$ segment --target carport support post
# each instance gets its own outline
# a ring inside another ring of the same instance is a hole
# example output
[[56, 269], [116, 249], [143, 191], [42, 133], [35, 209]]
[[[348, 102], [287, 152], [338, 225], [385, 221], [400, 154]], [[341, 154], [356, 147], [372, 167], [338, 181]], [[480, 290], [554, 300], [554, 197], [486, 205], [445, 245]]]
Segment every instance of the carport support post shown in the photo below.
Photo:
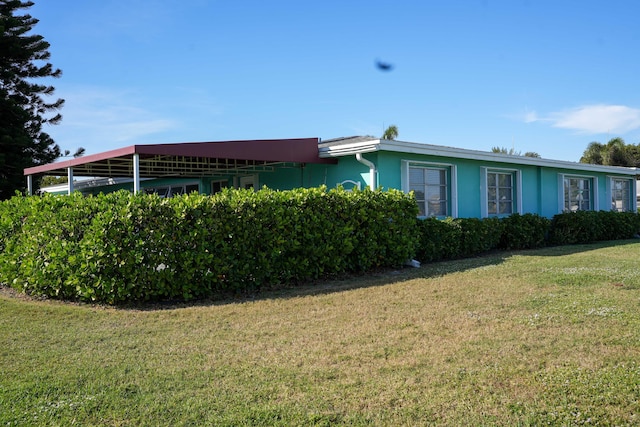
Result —
[[140, 191], [140, 182], [139, 161], [139, 154], [133, 154], [133, 170], [134, 178], [133, 176], [134, 182], [134, 194], [138, 194]]
[[71, 195], [74, 191], [73, 172], [73, 168], [69, 167], [68, 169], [67, 167], [68, 183], [68, 194]]
[[33, 182], [32, 175], [27, 175], [27, 191], [29, 196], [33, 195]]

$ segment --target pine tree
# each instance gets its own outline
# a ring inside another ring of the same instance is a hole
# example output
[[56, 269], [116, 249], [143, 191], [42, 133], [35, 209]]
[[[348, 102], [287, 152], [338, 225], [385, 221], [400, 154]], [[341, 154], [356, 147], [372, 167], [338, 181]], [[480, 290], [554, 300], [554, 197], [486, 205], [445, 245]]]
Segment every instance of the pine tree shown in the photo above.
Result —
[[0, 200], [13, 196], [16, 190], [24, 191], [26, 184], [22, 169], [51, 162], [60, 156], [60, 149], [49, 135], [41, 130], [44, 124], [57, 124], [63, 117], [56, 111], [62, 107], [64, 100], [60, 99], [50, 103], [45, 102], [44, 97], [54, 95], [54, 86], [39, 84], [33, 81], [40, 78], [61, 77], [61, 70], [53, 67], [48, 61], [50, 57], [49, 49], [50, 45], [42, 36], [30, 33], [38, 20], [27, 14], [15, 15], [19, 10], [31, 7], [34, 3], [30, 1], [12, 0], [0, 0]]

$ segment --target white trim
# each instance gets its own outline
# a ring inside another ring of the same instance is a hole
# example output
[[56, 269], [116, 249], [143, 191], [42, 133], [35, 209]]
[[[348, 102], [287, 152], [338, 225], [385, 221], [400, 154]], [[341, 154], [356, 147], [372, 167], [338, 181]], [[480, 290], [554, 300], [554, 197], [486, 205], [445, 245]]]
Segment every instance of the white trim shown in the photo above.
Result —
[[598, 211], [599, 209], [598, 177], [591, 175], [567, 174], [563, 174], [559, 173], [558, 176], [560, 177], [559, 182], [559, 213], [564, 212], [564, 181], [566, 177], [571, 178], [587, 179], [591, 180], [592, 194], [592, 202], [591, 211]]
[[346, 189], [345, 187], [345, 190], [349, 191], [353, 190], [353, 188], [358, 188], [356, 189], [361, 190], [361, 182], [359, 181], [349, 180], [345, 180], [337, 184], [337, 186], [341, 186], [344, 188], [345, 184], [351, 184], [354, 186], [353, 187], [349, 189]]
[[248, 175], [244, 176], [240, 176], [239, 179], [239, 188], [245, 188], [246, 184], [250, 184], [254, 190], [255, 191], [259, 190], [258, 189], [258, 176], [256, 175]]
[[401, 187], [403, 192], [408, 193], [410, 189], [409, 182], [409, 168], [413, 166], [429, 168], [428, 167], [447, 169], [449, 177], [448, 187], [449, 205], [450, 209], [449, 216], [454, 218], [458, 218], [458, 193], [457, 189], [458, 185], [457, 180], [457, 165], [449, 163], [418, 161], [403, 159], [401, 162]]
[[134, 186], [133, 193], [137, 195], [140, 191], [140, 177], [139, 158], [139, 154], [135, 153], [137, 154], [133, 154], [133, 180]]
[[637, 199], [636, 190], [635, 183], [636, 185], [636, 180], [628, 177], [611, 175], [607, 175], [606, 190], [605, 199], [606, 197], [607, 202], [613, 201], [613, 180], [624, 180], [630, 182], [629, 191], [629, 212], [636, 212], [637, 208]]
[[362, 157], [362, 153], [358, 152], [355, 155], [357, 161], [365, 166], [369, 167], [370, 177], [370, 181], [369, 188], [374, 192], [377, 187], [377, 170], [375, 164], [366, 158]]
[[480, 167], [480, 204], [481, 218], [486, 218], [489, 216], [488, 211], [488, 196], [487, 194], [488, 190], [487, 179], [488, 167]]
[[380, 151], [384, 151], [455, 158], [522, 165], [541, 166], [553, 168], [595, 172], [614, 173], [630, 176], [640, 175], [640, 170], [633, 168], [597, 165], [565, 161], [511, 155], [427, 144], [421, 143], [373, 139], [346, 144], [328, 142], [319, 144], [319, 157], [324, 158], [338, 157], [356, 154], [358, 152], [362, 153]]
[[510, 173], [514, 176], [513, 184], [516, 188], [512, 188], [512, 193], [515, 189], [515, 200], [511, 200], [514, 204], [512, 207], [513, 213], [523, 213], [522, 174], [520, 169], [504, 168], [484, 166], [480, 167], [481, 173], [480, 181], [481, 185], [480, 195], [481, 197], [481, 217], [485, 218], [489, 216], [488, 211], [488, 198], [487, 194], [488, 190], [487, 179], [488, 172], [505, 173]]
[[70, 196], [74, 191], [73, 170], [73, 169], [74, 168], [70, 167], [68, 168], [67, 168], [68, 188], [67, 194], [68, 193]]

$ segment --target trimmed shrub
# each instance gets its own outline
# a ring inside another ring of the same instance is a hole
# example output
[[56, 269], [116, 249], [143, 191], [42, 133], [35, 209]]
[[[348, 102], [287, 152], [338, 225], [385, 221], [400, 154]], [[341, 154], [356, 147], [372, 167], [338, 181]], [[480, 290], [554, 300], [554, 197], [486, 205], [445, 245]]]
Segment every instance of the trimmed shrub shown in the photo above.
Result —
[[549, 242], [554, 245], [577, 244], [589, 243], [599, 241], [625, 239], [633, 238], [640, 230], [638, 214], [629, 212], [601, 211], [577, 211], [573, 212], [567, 212], [555, 215], [551, 221], [550, 228]]
[[474, 256], [495, 249], [498, 245], [502, 235], [502, 225], [499, 219], [495, 218], [478, 219], [472, 218], [448, 218], [441, 220], [435, 218], [417, 219], [417, 231], [419, 238], [419, 242], [415, 257], [421, 262], [428, 262]]
[[166, 199], [153, 195], [132, 195], [124, 191], [86, 198], [78, 194], [71, 196], [17, 197], [0, 204], [0, 244], [4, 250], [0, 258], [0, 280], [26, 293], [73, 300], [94, 301], [114, 304], [132, 301], [175, 299], [189, 300], [224, 293], [242, 293], [351, 272], [362, 272], [381, 267], [399, 266], [413, 256], [417, 242], [415, 231], [416, 204], [413, 198], [399, 191], [347, 191], [340, 189], [315, 188], [287, 191], [259, 190], [227, 190], [212, 197], [195, 194]]
[[534, 214], [525, 214], [521, 215], [516, 213], [501, 220], [503, 230], [499, 245], [501, 249], [511, 250], [528, 249], [543, 247], [547, 244], [547, 236], [550, 224], [550, 220], [544, 217]]

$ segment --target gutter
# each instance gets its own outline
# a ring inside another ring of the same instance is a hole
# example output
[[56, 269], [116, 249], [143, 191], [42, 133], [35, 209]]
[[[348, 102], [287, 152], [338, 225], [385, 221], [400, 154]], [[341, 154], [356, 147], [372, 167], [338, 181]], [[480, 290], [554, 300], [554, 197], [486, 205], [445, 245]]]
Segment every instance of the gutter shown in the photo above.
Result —
[[356, 160], [361, 163], [368, 167], [369, 167], [370, 173], [370, 189], [375, 192], [376, 186], [376, 175], [377, 173], [376, 168], [374, 163], [362, 157], [362, 154], [358, 152], [358, 153], [355, 154]]

